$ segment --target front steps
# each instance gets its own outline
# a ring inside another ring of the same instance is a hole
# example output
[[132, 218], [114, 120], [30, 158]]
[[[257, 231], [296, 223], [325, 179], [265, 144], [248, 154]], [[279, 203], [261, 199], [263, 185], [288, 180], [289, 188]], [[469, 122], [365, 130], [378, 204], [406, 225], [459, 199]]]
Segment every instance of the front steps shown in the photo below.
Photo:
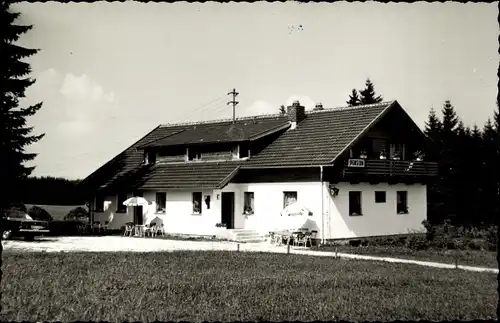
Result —
[[244, 229], [229, 229], [227, 230], [232, 232], [229, 236], [229, 239], [233, 241], [245, 243], [253, 243], [262, 242], [266, 241], [266, 237], [257, 231], [256, 230]]

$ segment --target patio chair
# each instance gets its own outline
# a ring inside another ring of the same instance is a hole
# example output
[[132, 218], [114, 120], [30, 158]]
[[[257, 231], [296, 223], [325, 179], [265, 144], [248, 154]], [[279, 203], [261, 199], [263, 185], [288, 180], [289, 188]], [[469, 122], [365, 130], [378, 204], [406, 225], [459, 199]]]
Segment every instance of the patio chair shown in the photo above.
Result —
[[100, 221], [94, 221], [93, 223], [92, 230], [93, 232], [97, 231], [100, 232], [101, 230], [101, 225]]
[[318, 233], [316, 230], [312, 230], [310, 234], [306, 238], [306, 245], [307, 247], [307, 242], [309, 242], [310, 246], [311, 248], [312, 246], [312, 242], [316, 240], [317, 236], [317, 232]]
[[151, 237], [156, 237], [157, 229], [157, 225], [156, 223], [152, 223], [149, 229], [149, 234], [150, 232]]
[[305, 248], [306, 244], [306, 234], [305, 234], [302, 232], [296, 232], [294, 235], [294, 240], [293, 242], [294, 246], [299, 246], [302, 244], [303, 244]]
[[103, 224], [103, 229], [104, 231], [108, 231], [109, 230], [108, 225], [109, 227], [109, 221], [105, 221], [104, 226]]
[[140, 225], [134, 225], [134, 235], [136, 236], [143, 237], [144, 235], [144, 227]]
[[275, 244], [276, 242], [277, 236], [275, 232], [270, 231], [269, 233], [270, 239], [270, 244]]
[[126, 236], [128, 234], [130, 236], [132, 236], [134, 232], [134, 227], [133, 223], [129, 223], [131, 222], [125, 224], [125, 226], [124, 236]]
[[155, 234], [156, 236], [160, 232], [163, 237], [165, 234], [164, 224], [163, 223], [160, 225], [156, 225]]

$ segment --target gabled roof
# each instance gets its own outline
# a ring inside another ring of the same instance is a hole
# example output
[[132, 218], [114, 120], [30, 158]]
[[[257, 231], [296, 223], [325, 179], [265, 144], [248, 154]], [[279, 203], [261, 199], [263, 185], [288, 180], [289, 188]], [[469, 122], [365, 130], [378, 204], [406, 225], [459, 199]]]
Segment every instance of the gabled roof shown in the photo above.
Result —
[[[201, 189], [222, 188], [240, 169], [257, 168], [270, 168], [327, 166], [332, 164], [339, 156], [353, 145], [391, 109], [400, 109], [407, 115], [396, 101], [377, 104], [306, 112], [305, 119], [298, 124], [296, 128], [286, 131], [258, 154], [246, 161], [208, 162], [195, 162], [191, 163], [143, 165], [143, 153], [139, 148], [148, 146], [165, 145], [176, 143], [190, 144], [202, 142], [223, 142], [249, 140], [289, 127], [287, 116], [273, 115], [237, 119], [234, 126], [231, 120], [161, 126], [154, 129], [144, 137], [86, 178], [82, 183], [90, 183], [95, 187], [128, 187], [122, 180], [127, 178], [141, 189]], [[414, 126], [418, 128], [410, 118]]]
[[282, 166], [292, 167], [330, 165], [341, 153], [351, 145], [392, 107], [399, 106], [395, 101], [369, 105], [312, 111], [306, 113], [306, 118], [298, 124], [297, 128], [286, 132], [257, 155], [250, 159], [248, 163], [241, 168], [254, 168]]
[[232, 122], [210, 123], [167, 127], [171, 131], [164, 137], [157, 140], [140, 146], [139, 149], [150, 147], [181, 145], [203, 144], [212, 143], [226, 143], [248, 141], [259, 137], [264, 134], [269, 134], [283, 129], [290, 126], [290, 124], [286, 116], [277, 116], [250, 120], [238, 120], [233, 124]]

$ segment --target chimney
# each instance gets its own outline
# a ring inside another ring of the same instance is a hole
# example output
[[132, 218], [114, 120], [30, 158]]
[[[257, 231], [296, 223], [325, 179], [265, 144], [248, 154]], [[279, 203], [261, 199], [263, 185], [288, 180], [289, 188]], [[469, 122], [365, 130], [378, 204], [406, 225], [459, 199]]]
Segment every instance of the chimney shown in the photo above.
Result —
[[317, 102], [319, 103], [316, 103], [315, 108], [314, 107], [313, 111], [317, 111], [324, 110], [323, 106], [321, 102]]
[[290, 122], [291, 120], [292, 126], [291, 124], [291, 129], [295, 129], [297, 125], [298, 124], [305, 119], [306, 115], [304, 106], [301, 106], [299, 101], [294, 101], [292, 105], [287, 107], [287, 115]]

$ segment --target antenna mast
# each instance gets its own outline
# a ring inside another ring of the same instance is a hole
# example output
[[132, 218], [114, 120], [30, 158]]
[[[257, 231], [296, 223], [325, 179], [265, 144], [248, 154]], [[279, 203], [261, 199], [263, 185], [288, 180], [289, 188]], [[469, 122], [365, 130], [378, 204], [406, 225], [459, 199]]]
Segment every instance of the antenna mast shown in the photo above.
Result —
[[232, 92], [230, 92], [226, 95], [232, 95], [232, 101], [227, 102], [227, 105], [232, 104], [233, 112], [233, 123], [235, 123], [235, 110], [236, 106], [239, 102], [235, 101], [236, 97], [239, 93], [233, 88]]

